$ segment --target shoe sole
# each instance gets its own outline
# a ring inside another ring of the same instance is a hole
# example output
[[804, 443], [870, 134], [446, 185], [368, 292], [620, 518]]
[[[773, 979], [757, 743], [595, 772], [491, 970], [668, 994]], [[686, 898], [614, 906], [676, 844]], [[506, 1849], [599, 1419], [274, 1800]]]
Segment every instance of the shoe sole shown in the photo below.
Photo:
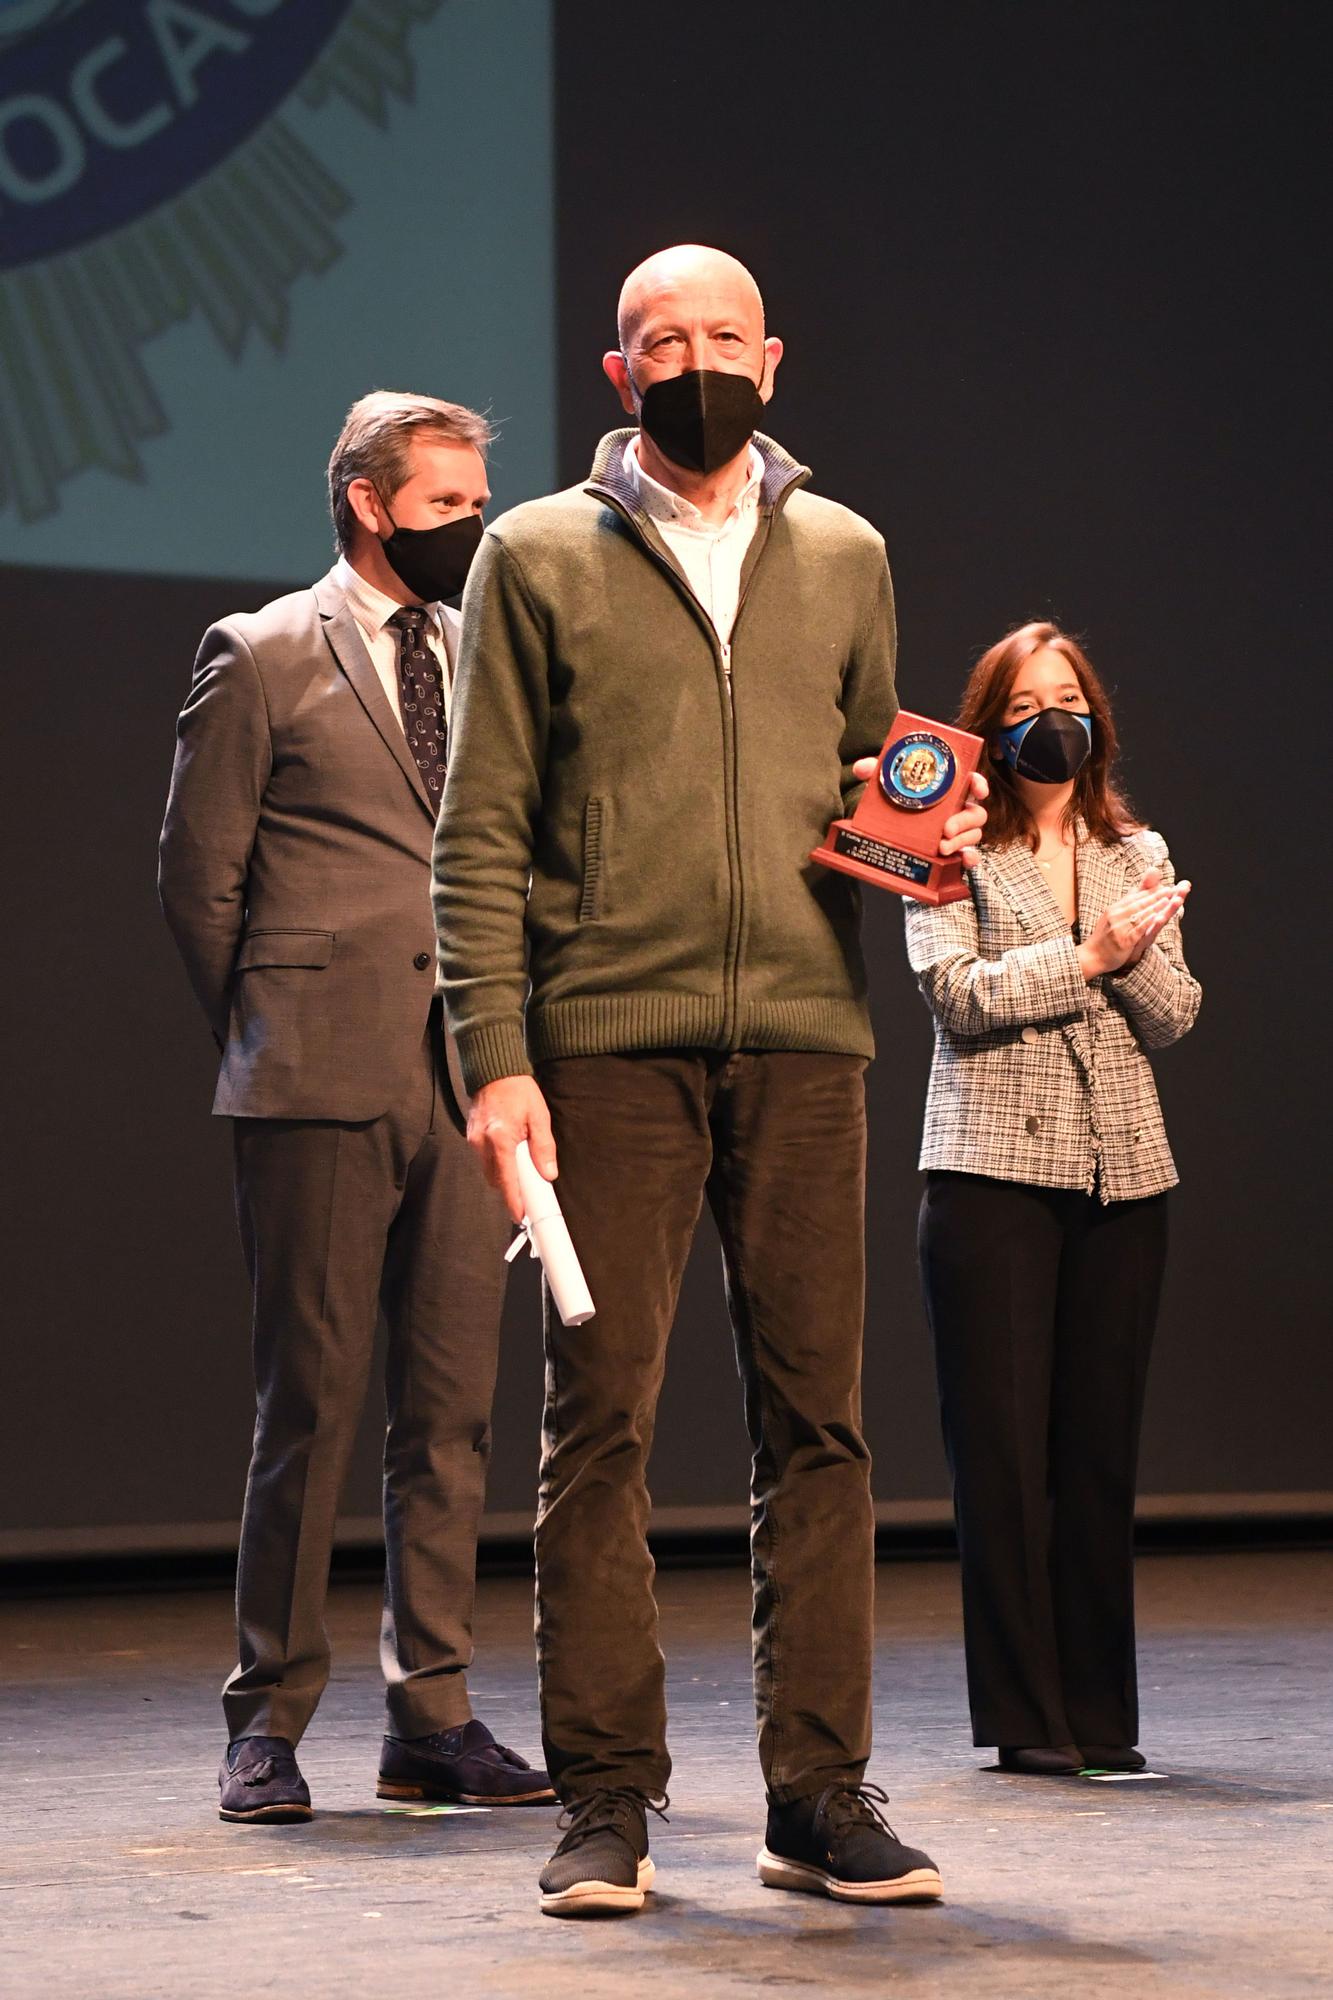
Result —
[[915, 1869], [900, 1877], [870, 1882], [850, 1882], [842, 1880], [814, 1867], [776, 1855], [765, 1846], [757, 1858], [758, 1875], [766, 1887], [827, 1896], [843, 1902], [874, 1903], [936, 1901], [942, 1896], [942, 1882], [937, 1869]]
[[1073, 1766], [1063, 1769], [1032, 1769], [997, 1763], [992, 1766], [979, 1767], [984, 1771], [988, 1771], [1000, 1775], [1016, 1776], [1041, 1780], [1060, 1781], [1083, 1776], [1084, 1766]]
[[542, 1894], [541, 1909], [543, 1914], [566, 1918], [632, 1914], [642, 1909], [646, 1893], [654, 1882], [655, 1870], [652, 1858], [645, 1858], [638, 1866], [636, 1886], [632, 1887], [592, 1879], [576, 1883], [562, 1891]]
[[308, 1822], [314, 1817], [313, 1808], [287, 1804], [262, 1807], [247, 1811], [241, 1811], [219, 1808], [219, 1818], [226, 1822], [244, 1824], [264, 1823], [269, 1824], [293, 1824]]
[[518, 1808], [556, 1803], [557, 1796], [553, 1788], [530, 1793], [510, 1795], [474, 1795], [423, 1785], [402, 1785], [381, 1780], [377, 1783], [376, 1796], [383, 1799], [427, 1801], [505, 1808]]

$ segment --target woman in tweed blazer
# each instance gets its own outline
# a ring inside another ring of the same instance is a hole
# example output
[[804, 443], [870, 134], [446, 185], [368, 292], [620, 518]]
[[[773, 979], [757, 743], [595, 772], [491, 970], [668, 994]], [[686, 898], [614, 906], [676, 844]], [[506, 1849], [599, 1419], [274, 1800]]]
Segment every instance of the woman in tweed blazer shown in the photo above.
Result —
[[1001, 1767], [1051, 1776], [1098, 1768], [1139, 1770], [1132, 1570], [1134, 1483], [1145, 1377], [1166, 1251], [1166, 1192], [1177, 1179], [1145, 1050], [1169, 1046], [1193, 1025], [1201, 994], [1183, 959], [1179, 914], [1190, 884], [1176, 882], [1164, 840], [1133, 822], [1111, 779], [1117, 740], [1104, 688], [1084, 652], [1051, 624], [1030, 624], [1010, 634], [976, 664], [958, 722], [988, 739], [993, 777], [988, 838], [964, 901], [935, 908], [907, 903], [907, 949], [937, 1031], [920, 1164], [928, 1172], [918, 1238], [960, 1544], [968, 1686], [975, 1742], [998, 1745]]

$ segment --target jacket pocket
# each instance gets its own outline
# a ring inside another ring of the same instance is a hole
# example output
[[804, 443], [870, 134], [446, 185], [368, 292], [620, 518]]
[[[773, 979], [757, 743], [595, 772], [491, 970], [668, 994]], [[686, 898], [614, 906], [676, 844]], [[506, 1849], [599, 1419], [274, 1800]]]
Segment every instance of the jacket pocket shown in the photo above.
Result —
[[604, 915], [605, 858], [604, 853], [606, 801], [600, 796], [589, 796], [585, 802], [583, 836], [583, 873], [578, 918], [581, 923], [595, 921]]
[[261, 929], [249, 932], [243, 941], [237, 958], [235, 970], [239, 972], [260, 967], [289, 967], [322, 968], [330, 964], [336, 935], [331, 931], [294, 929]]

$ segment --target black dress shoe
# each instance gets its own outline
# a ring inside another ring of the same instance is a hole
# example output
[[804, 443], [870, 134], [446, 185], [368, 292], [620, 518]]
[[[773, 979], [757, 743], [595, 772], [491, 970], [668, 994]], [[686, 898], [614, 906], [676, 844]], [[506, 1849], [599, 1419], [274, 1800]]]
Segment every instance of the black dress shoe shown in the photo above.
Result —
[[1126, 1746], [1100, 1746], [1084, 1745], [1081, 1752], [1084, 1767], [1095, 1771], [1118, 1772], [1136, 1772], [1147, 1769], [1147, 1759], [1137, 1748]]
[[219, 1773], [220, 1798], [219, 1815], [225, 1822], [282, 1824], [308, 1821], [313, 1817], [309, 1790], [298, 1766], [292, 1744], [285, 1739], [263, 1736], [238, 1738], [228, 1745]]
[[517, 1806], [554, 1803], [556, 1796], [545, 1770], [532, 1768], [520, 1755], [497, 1742], [486, 1725], [474, 1718], [455, 1728], [415, 1739], [384, 1738], [376, 1796], [392, 1799], [427, 1799], [486, 1806]]
[[756, 1862], [761, 1881], [768, 1887], [824, 1895], [843, 1902], [871, 1903], [935, 1901], [942, 1895], [940, 1872], [927, 1853], [902, 1843], [879, 1809], [888, 1803], [886, 1794], [874, 1785], [831, 1787], [818, 1795], [783, 1804], [769, 1802], [765, 1843]]
[[998, 1750], [998, 1760], [1001, 1770], [1020, 1774], [1057, 1777], [1076, 1775], [1084, 1768], [1085, 1755], [1078, 1747], [1072, 1745], [1024, 1747], [1001, 1746]]

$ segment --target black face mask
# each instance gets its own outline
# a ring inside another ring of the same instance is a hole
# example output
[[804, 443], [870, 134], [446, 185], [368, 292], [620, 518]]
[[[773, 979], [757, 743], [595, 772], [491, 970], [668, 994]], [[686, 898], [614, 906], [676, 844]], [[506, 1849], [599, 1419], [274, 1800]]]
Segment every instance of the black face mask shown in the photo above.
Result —
[[643, 431], [671, 463], [707, 475], [733, 460], [748, 442], [762, 418], [764, 405], [756, 385], [745, 375], [698, 369], [652, 382], [641, 395], [640, 420]]
[[404, 585], [424, 602], [450, 598], [461, 591], [484, 531], [480, 516], [471, 514], [429, 529], [413, 530], [395, 525], [388, 514], [394, 531], [380, 542], [387, 561]]
[[1052, 706], [1000, 732], [999, 741], [1002, 756], [1018, 776], [1042, 783], [1063, 784], [1075, 777], [1091, 753], [1092, 721], [1091, 716]]

